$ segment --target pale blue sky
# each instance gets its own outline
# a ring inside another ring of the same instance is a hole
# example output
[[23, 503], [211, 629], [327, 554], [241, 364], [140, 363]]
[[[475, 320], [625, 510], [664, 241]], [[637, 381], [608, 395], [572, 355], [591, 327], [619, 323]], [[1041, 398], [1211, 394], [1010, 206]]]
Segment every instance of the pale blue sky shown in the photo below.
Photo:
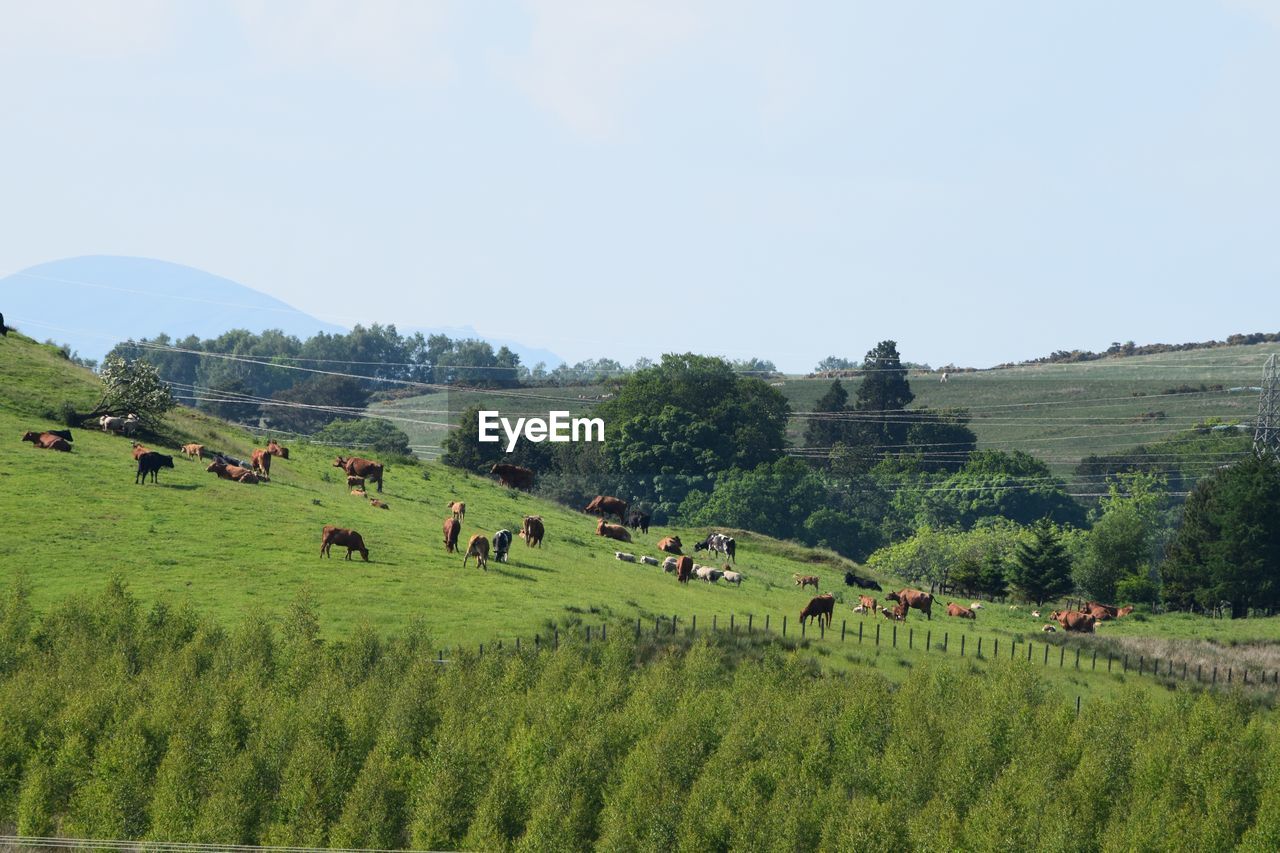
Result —
[[675, 349], [771, 358], [785, 369], [805, 370], [827, 353], [857, 357], [888, 336], [910, 360], [981, 365], [1073, 347], [1104, 348], [1113, 340], [1181, 341], [1280, 328], [1280, 3], [1257, 0], [1022, 3], [467, 2], [18, 2], [0, 1], [0, 275], [56, 257], [96, 253], [150, 256], [198, 267], [260, 289], [330, 321], [464, 326], [551, 349], [572, 360], [606, 354], [626, 361]]

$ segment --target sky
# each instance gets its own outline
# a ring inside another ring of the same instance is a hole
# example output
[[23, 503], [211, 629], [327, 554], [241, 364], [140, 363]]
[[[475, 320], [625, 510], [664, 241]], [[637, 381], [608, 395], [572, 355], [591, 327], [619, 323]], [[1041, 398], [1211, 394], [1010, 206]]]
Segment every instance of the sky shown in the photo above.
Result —
[[1280, 297], [1280, 3], [1271, 0], [999, 2], [757, 3], [723, 0], [588, 0], [492, 2], [229, 0], [225, 2], [0, 2], [0, 276], [66, 255], [115, 254], [161, 258], [231, 278], [331, 322], [464, 327], [550, 349], [570, 360], [608, 356], [624, 362], [679, 350], [771, 359], [785, 371], [806, 371], [827, 354], [855, 358], [889, 338], [909, 361], [979, 366], [1122, 341], [1179, 342], [1276, 329]]

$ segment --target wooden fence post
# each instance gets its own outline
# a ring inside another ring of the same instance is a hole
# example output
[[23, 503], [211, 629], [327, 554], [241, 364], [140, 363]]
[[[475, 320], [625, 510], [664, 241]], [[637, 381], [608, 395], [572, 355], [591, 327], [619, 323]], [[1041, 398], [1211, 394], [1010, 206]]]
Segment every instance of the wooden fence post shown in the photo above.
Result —
[[519, 652], [521, 647], [520, 646], [520, 638], [518, 635], [515, 639], [515, 643], [516, 651]]
[[717, 630], [717, 615], [713, 614], [712, 631], [714, 634]]
[[691, 618], [691, 633], [696, 635], [696, 613]]
[[892, 647], [896, 649], [896, 643], [897, 627], [896, 623], [891, 627], [893, 628], [892, 637]]
[[914, 632], [913, 628], [909, 628], [909, 649], [913, 649], [913, 636]]
[[785, 639], [786, 634], [787, 618], [786, 615], [783, 616], [782, 631], [782, 635]]
[[979, 635], [976, 656], [981, 659], [982, 656], [982, 637]]
[[823, 619], [820, 616], [819, 621], [820, 635], [820, 639], [825, 639], [825, 627]]
[[1049, 644], [1046, 641], [1044, 652], [1044, 658], [1043, 665], [1047, 666], [1050, 648]]
[[993, 650], [993, 658], [998, 658], [999, 656], [998, 647], [999, 641], [998, 637], [993, 640], [994, 649]]
[[847, 620], [843, 619], [842, 618], [841, 639], [842, 644], [845, 640], [847, 623]]
[[770, 629], [770, 615], [766, 613], [765, 618], [765, 624], [764, 629], [765, 633], [768, 633]]
[[1216, 685], [1217, 675], [1217, 668], [1216, 664], [1213, 668], [1211, 685]]
[[946, 653], [949, 648], [949, 632], [944, 632], [943, 652]]
[[1075, 655], [1074, 668], [1079, 669], [1080, 652], [1080, 648], [1078, 646], [1075, 651]]
[[558, 651], [558, 625], [554, 629], [554, 648]]
[[881, 632], [880, 628], [880, 624], [878, 621], [876, 624], [876, 630], [875, 643], [877, 647], [880, 645], [880, 636]]
[[1139, 673], [1140, 677], [1144, 671], [1144, 656], [1140, 654], [1139, 665]]
[[1097, 653], [1097, 649], [1093, 649], [1091, 669], [1096, 671]]
[[802, 640], [806, 635], [806, 623], [803, 617], [800, 621], [801, 627], [801, 632]]
[[602, 624], [600, 632], [601, 641], [607, 641], [607, 624]]
[[674, 637], [677, 632], [678, 622], [678, 616], [673, 614], [672, 619], [672, 629], [671, 633]]
[[483, 656], [484, 647], [482, 642], [480, 645], [479, 643], [479, 656]]
[[535, 634], [534, 641], [535, 651], [540, 651], [540, 639], [538, 634]]
[[927, 630], [926, 635], [926, 651], [930, 651], [931, 647], [931, 630]]
[[748, 614], [748, 633], [749, 635], [753, 633], [753, 614]]
[[1060, 648], [1060, 668], [1062, 668], [1064, 664], [1065, 656], [1065, 645]]
[[735, 631], [735, 623], [734, 614], [731, 613], [730, 618], [730, 631], [732, 635]]
[[641, 622], [639, 617], [637, 617], [636, 622], [636, 629], [635, 633], [637, 640], [641, 636]]
[[961, 637], [960, 655], [962, 658], [965, 654], [965, 644], [966, 638], [964, 634], [962, 634]]
[[858, 641], [860, 645], [863, 641], [863, 623], [860, 619], [858, 627]]
[[586, 641], [589, 645], [591, 638], [591, 627], [586, 625]]

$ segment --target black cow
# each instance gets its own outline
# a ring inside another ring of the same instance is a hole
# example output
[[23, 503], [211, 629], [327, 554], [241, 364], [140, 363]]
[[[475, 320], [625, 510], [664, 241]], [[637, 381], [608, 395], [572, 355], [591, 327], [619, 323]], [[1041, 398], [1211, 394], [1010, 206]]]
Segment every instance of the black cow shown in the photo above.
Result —
[[506, 528], [498, 531], [494, 534], [493, 541], [494, 556], [496, 561], [501, 562], [508, 562], [508, 554], [512, 539], [512, 534]]
[[160, 468], [174, 468], [172, 456], [151, 451], [139, 455], [137, 471], [135, 478], [135, 484], [144, 484], [149, 473], [153, 483], [158, 483], [157, 475]]
[[632, 510], [628, 517], [627, 524], [632, 530], [639, 529], [647, 535], [651, 521], [651, 515], [637, 510]]

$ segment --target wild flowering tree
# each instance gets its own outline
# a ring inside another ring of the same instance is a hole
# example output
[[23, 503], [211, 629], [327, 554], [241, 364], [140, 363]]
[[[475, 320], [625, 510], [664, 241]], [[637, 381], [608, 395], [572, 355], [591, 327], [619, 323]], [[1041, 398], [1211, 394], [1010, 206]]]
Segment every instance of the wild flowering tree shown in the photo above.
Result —
[[110, 355], [104, 360], [100, 375], [103, 387], [103, 394], [98, 406], [84, 418], [95, 418], [105, 415], [121, 416], [131, 413], [136, 414], [143, 422], [154, 423], [176, 405], [170, 386], [161, 380], [156, 367], [143, 359], [127, 360], [119, 356]]

